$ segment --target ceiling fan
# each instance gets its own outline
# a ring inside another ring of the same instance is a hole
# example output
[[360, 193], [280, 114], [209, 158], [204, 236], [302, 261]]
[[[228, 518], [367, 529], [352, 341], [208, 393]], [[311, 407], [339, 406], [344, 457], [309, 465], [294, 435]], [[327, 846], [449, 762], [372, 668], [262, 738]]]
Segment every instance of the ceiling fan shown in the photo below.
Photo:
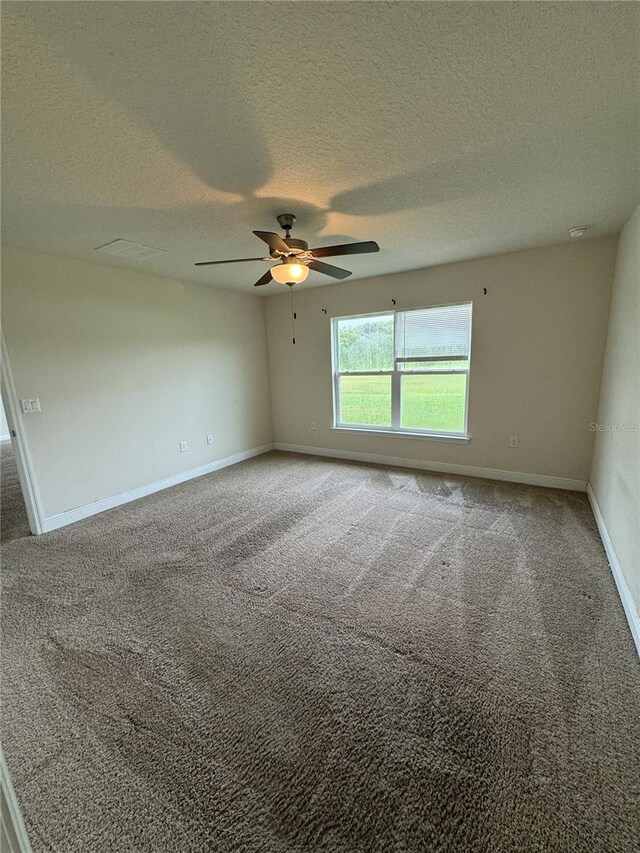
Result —
[[310, 269], [337, 279], [344, 279], [352, 275], [350, 271], [319, 261], [318, 258], [333, 256], [377, 252], [381, 249], [375, 241], [360, 242], [309, 249], [306, 241], [291, 237], [290, 233], [296, 221], [295, 214], [280, 214], [277, 219], [285, 234], [284, 239], [274, 232], [254, 231], [252, 232], [269, 246], [270, 252], [269, 257], [262, 257], [202, 262], [194, 264], [200, 266], [251, 261], [279, 261], [255, 283], [256, 287], [265, 285], [273, 281], [291, 286], [305, 281]]

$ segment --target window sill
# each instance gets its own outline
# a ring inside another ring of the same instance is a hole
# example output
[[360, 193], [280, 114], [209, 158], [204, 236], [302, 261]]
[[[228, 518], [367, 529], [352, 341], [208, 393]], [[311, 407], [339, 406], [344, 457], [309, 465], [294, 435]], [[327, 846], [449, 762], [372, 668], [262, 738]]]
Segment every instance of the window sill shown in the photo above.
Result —
[[344, 433], [400, 437], [400, 438], [419, 439], [435, 441], [455, 442], [465, 444], [469, 443], [471, 437], [467, 434], [461, 434], [455, 435], [421, 432], [414, 432], [366, 428], [335, 426], [329, 427], [333, 431]]

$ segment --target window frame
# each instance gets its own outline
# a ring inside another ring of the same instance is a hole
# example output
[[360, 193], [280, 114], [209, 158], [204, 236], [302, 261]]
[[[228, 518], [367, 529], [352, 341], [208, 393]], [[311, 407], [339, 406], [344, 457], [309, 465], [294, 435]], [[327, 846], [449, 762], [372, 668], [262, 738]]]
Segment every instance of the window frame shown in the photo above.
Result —
[[[333, 424], [332, 429], [350, 432], [375, 433], [408, 437], [416, 437], [468, 441], [469, 394], [471, 369], [472, 342], [473, 302], [447, 303], [415, 308], [331, 317], [332, 388], [333, 392]], [[401, 427], [401, 412], [402, 376], [431, 375], [467, 375], [464, 408], [464, 425], [462, 431], [440, 431], [405, 427]], [[418, 311], [461, 306], [470, 306], [469, 341], [469, 351], [468, 358], [461, 356], [443, 356], [404, 358], [395, 358], [398, 317], [402, 314]], [[346, 320], [368, 318], [372, 317], [393, 317], [393, 344], [394, 366], [392, 370], [366, 371], [340, 371], [339, 366], [339, 323]], [[340, 381], [341, 376], [391, 376], [391, 426], [344, 423], [341, 418]], [[398, 370], [398, 364], [450, 361], [468, 361], [468, 368], [439, 370], [435, 369], [405, 370]]]

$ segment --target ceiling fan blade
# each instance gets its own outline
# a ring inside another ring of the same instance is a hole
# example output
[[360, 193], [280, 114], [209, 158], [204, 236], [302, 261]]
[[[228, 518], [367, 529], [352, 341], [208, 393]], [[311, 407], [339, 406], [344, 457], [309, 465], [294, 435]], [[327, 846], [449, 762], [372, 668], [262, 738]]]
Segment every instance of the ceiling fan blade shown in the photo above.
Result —
[[317, 261], [312, 261], [307, 264], [309, 268], [318, 272], [328, 275], [337, 279], [344, 279], [352, 275], [352, 272], [332, 265]]
[[277, 251], [285, 254], [289, 253], [290, 249], [281, 237], [277, 234], [273, 232], [253, 231], [254, 235], [255, 235], [268, 244], [272, 252]]
[[254, 284], [254, 287], [262, 286], [269, 283], [273, 280], [270, 269]]
[[334, 256], [376, 252], [380, 251], [379, 245], [374, 241], [361, 242], [316, 248], [309, 250], [312, 255], [317, 258]]
[[195, 266], [202, 266], [219, 264], [234, 263], [253, 261], [271, 261], [271, 258], [258, 257], [256, 258], [234, 259], [215, 261], [203, 262], [199, 262], [195, 263]]

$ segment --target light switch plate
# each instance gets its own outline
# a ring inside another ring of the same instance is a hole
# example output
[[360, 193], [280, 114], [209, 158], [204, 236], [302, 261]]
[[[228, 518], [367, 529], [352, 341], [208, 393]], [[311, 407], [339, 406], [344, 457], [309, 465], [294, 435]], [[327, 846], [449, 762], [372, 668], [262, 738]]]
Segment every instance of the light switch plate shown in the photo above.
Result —
[[34, 413], [41, 412], [41, 407], [39, 397], [34, 399], [21, 399], [21, 407], [23, 413]]

